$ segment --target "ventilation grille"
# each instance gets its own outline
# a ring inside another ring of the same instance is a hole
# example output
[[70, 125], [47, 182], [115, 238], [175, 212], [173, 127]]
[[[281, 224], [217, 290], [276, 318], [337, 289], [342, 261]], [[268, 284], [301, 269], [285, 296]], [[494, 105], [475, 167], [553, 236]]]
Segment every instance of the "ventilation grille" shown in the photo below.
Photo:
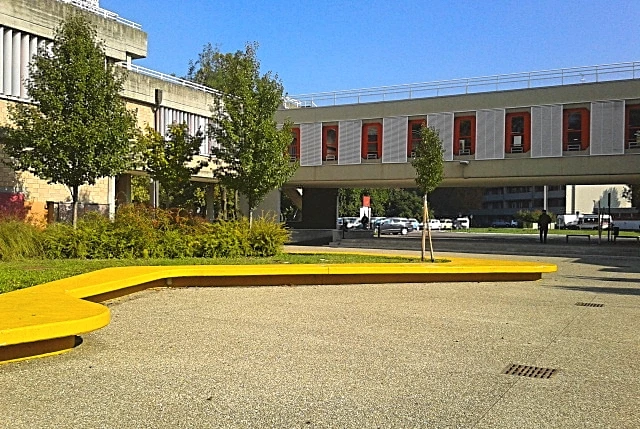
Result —
[[522, 376], [532, 378], [546, 379], [550, 378], [557, 373], [558, 369], [536, 367], [534, 366], [521, 365], [517, 364], [513, 364], [506, 368], [503, 374], [510, 375]]
[[590, 303], [582, 302], [578, 302], [574, 305], [578, 306], [591, 307], [603, 307], [604, 305], [605, 304], [599, 303]]

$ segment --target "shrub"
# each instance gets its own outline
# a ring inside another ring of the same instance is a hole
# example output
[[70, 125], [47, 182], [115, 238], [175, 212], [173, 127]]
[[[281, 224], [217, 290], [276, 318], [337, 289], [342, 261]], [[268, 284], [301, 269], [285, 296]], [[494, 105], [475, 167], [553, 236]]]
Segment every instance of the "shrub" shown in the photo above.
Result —
[[252, 228], [250, 229], [248, 238], [251, 251], [251, 256], [265, 257], [277, 255], [281, 250], [284, 244], [289, 238], [289, 234], [282, 224], [267, 220], [261, 218], [253, 222]]
[[24, 258], [41, 257], [43, 252], [41, 232], [37, 227], [30, 223], [17, 219], [6, 219], [0, 222], [0, 260], [4, 261]]

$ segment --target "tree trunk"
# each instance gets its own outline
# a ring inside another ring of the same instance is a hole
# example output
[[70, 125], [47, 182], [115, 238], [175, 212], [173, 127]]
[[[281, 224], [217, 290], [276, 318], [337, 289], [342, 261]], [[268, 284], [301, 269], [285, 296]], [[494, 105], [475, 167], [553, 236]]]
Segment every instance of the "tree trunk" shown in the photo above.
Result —
[[228, 220], [227, 215], [227, 208], [228, 210], [227, 203], [227, 191], [226, 187], [222, 186], [222, 217], [225, 221]]
[[72, 225], [75, 230], [77, 228], [78, 210], [78, 202], [79, 186], [75, 185], [71, 187], [72, 199]]
[[[431, 234], [429, 219], [428, 206], [427, 199], [427, 195], [425, 192], [424, 199], [423, 209], [424, 211], [424, 217], [425, 215], [427, 221], [426, 224], [427, 226], [426, 231], [422, 232], [427, 232], [429, 240], [430, 256], [431, 262], [435, 262], [434, 254], [433, 249]], [[423, 262], [424, 260], [424, 254], [423, 256]]]
[[427, 231], [429, 227], [428, 220], [428, 214], [426, 202], [426, 193], [423, 199], [423, 214], [422, 218], [423, 224], [423, 228], [421, 236], [421, 261], [424, 262], [425, 260], [426, 238]]

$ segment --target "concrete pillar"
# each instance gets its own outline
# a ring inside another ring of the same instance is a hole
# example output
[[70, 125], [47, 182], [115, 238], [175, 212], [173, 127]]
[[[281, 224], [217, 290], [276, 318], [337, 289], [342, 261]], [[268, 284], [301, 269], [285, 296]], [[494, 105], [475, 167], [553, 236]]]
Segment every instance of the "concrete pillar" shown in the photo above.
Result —
[[214, 184], [208, 184], [206, 188], [206, 197], [205, 195], [206, 203], [206, 217], [209, 222], [215, 221], [214, 198]]
[[115, 182], [115, 204], [116, 206], [129, 203], [132, 201], [132, 197], [131, 174], [122, 174], [117, 176]]
[[337, 221], [337, 201], [338, 189], [330, 188], [331, 189], [321, 188], [304, 188], [302, 195], [302, 220], [297, 227], [303, 229], [335, 229]]
[[[281, 210], [280, 205], [280, 190], [276, 189], [267, 194], [264, 200], [254, 209], [253, 216], [254, 219], [263, 218], [273, 219], [279, 223]], [[245, 197], [241, 195], [240, 198], [240, 208], [243, 216], [249, 217], [249, 209], [247, 201]]]

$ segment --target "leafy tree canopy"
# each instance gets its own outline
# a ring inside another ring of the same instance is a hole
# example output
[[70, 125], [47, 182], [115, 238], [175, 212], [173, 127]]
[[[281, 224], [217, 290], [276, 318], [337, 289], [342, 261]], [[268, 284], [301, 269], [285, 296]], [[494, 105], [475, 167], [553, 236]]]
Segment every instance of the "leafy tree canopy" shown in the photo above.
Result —
[[194, 204], [194, 199], [197, 199], [198, 186], [191, 181], [191, 177], [198, 174], [200, 170], [208, 165], [208, 161], [204, 159], [193, 161], [200, 152], [200, 148], [204, 138], [203, 134], [199, 131], [194, 135], [190, 135], [187, 124], [170, 124], [165, 137], [148, 126], [141, 139], [143, 170], [161, 184], [163, 205], [167, 207], [184, 207]]
[[416, 171], [416, 183], [420, 191], [424, 194], [431, 192], [441, 183], [444, 177], [444, 163], [442, 142], [436, 129], [424, 126], [421, 127], [421, 138], [415, 150], [416, 155], [411, 162]]
[[211, 151], [216, 164], [215, 174], [223, 185], [238, 191], [247, 198], [250, 214], [269, 192], [280, 187], [295, 171], [297, 164], [290, 162], [287, 149], [292, 140], [291, 125], [288, 121], [279, 129], [273, 116], [282, 102], [284, 88], [278, 76], [268, 72], [260, 76], [260, 64], [256, 56], [257, 43], [246, 44], [245, 50], [225, 54], [210, 45], [206, 45], [197, 62], [191, 64], [188, 77], [201, 84], [215, 88], [222, 93], [215, 106], [210, 132], [217, 144]]
[[26, 81], [27, 92], [33, 103], [17, 104], [9, 107], [9, 117], [13, 126], [5, 129], [4, 150], [11, 159], [12, 168], [28, 171], [52, 183], [59, 183], [70, 187], [73, 203], [77, 203], [79, 186], [85, 184], [93, 185], [99, 178], [113, 176], [130, 168], [134, 160], [133, 138], [136, 131], [136, 115], [128, 110], [120, 96], [125, 76], [117, 72], [106, 61], [103, 44], [96, 40], [96, 31], [81, 15], [74, 15], [62, 23], [56, 30], [53, 47], [50, 51], [42, 47], [29, 65], [29, 76]]

